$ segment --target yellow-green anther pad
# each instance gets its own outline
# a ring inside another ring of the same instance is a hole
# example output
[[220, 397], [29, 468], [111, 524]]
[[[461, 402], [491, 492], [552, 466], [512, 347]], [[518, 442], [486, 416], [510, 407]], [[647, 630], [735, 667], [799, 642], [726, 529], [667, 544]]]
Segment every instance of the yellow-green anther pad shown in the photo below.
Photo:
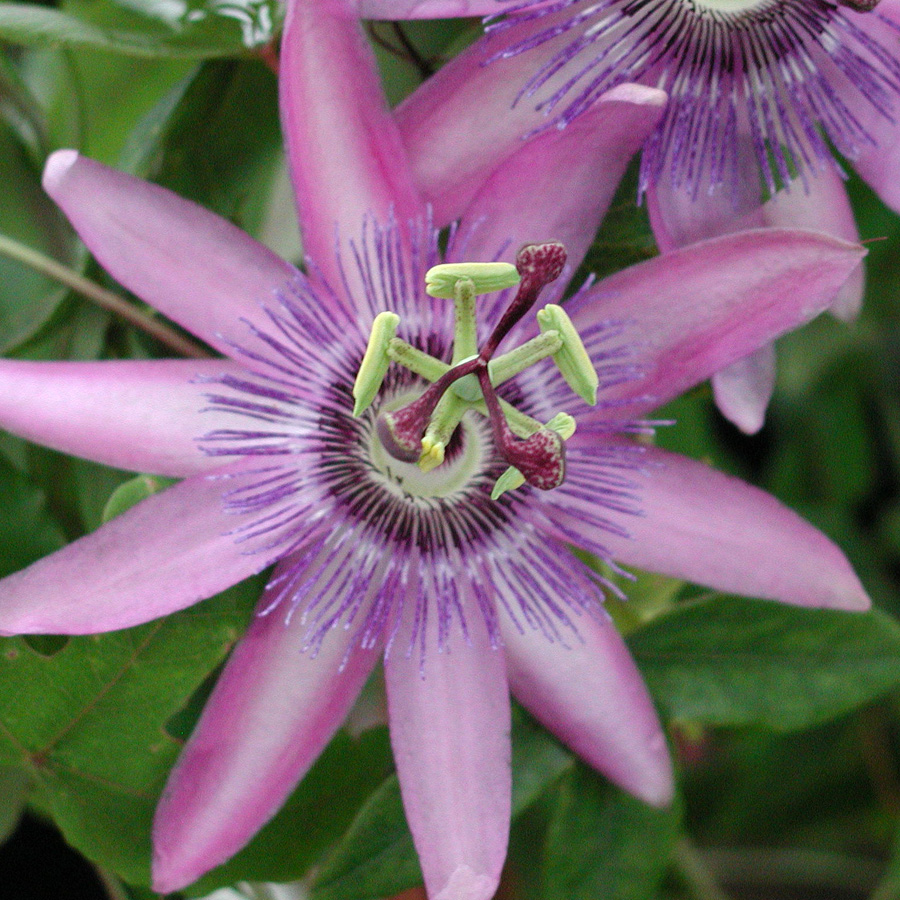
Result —
[[546, 423], [546, 427], [560, 435], [565, 440], [570, 439], [574, 434], [576, 430], [576, 421], [571, 415], [561, 412], [556, 414], [553, 418]]
[[537, 312], [538, 325], [543, 333], [554, 329], [558, 333], [562, 341], [562, 348], [553, 355], [553, 359], [570, 388], [579, 396], [592, 406], [596, 404], [599, 379], [580, 337], [570, 319], [561, 306], [554, 304], [549, 304]]
[[392, 312], [387, 311], [379, 314], [374, 319], [367, 347], [353, 387], [353, 394], [355, 401], [353, 415], [358, 416], [371, 404], [381, 386], [391, 360], [388, 354], [388, 345], [395, 336], [400, 320], [399, 316]]
[[520, 280], [520, 276], [513, 265], [501, 262], [477, 263], [463, 263], [443, 264], [432, 267], [426, 274], [426, 292], [432, 297], [446, 299], [455, 299], [455, 287], [458, 280], [469, 279], [473, 283], [476, 294], [486, 294], [516, 286]]

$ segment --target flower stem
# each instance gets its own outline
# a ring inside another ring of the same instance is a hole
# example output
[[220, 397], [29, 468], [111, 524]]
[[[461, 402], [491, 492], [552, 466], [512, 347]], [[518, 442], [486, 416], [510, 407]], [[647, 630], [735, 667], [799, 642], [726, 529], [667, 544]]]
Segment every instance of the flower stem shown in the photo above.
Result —
[[674, 862], [678, 873], [694, 900], [730, 900], [729, 896], [720, 888], [713, 875], [691, 842], [686, 839], [681, 839], [677, 844], [674, 851]]
[[57, 281], [101, 307], [111, 312], [155, 338], [168, 347], [183, 356], [193, 358], [206, 358], [212, 355], [203, 348], [168, 325], [148, 315], [118, 295], [100, 286], [40, 252], [0, 233], [0, 255], [22, 263], [34, 270]]

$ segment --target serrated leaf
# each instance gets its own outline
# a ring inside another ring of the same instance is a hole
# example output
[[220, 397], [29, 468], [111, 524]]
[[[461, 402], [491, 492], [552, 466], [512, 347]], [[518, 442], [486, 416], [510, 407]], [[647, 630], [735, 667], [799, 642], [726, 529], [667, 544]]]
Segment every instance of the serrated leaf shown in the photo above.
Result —
[[49, 657], [35, 652], [23, 638], [0, 640], [0, 764], [25, 772], [35, 782], [34, 802], [50, 814], [69, 842], [91, 859], [135, 883], [149, 882], [150, 827], [157, 798], [181, 745], [166, 732], [165, 724], [222, 659], [241, 633], [259, 586], [249, 581], [191, 609], [141, 627], [108, 634], [71, 638], [61, 650]]
[[669, 717], [721, 726], [758, 725], [781, 731], [811, 727], [871, 701], [900, 683], [900, 624], [883, 612], [858, 613], [805, 609], [769, 602], [729, 598], [720, 598], [688, 604], [658, 618], [629, 637], [628, 643], [653, 695]]
[[676, 805], [664, 810], [655, 809], [605, 783], [599, 776], [580, 763], [563, 781], [554, 806], [548, 831], [543, 870], [544, 899], [549, 900], [646, 900], [654, 896], [667, 868], [677, 834], [680, 816]]

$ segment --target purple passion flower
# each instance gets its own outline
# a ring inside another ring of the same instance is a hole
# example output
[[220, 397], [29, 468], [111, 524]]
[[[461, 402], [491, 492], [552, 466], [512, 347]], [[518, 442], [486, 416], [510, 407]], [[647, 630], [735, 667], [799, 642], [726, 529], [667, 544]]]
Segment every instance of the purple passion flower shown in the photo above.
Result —
[[805, 191], [816, 173], [829, 169], [840, 172], [833, 150], [845, 156], [893, 209], [900, 209], [900, 159], [897, 154], [900, 113], [900, 0], [577, 0], [516, 1], [512, 0], [419, 0], [357, 0], [361, 15], [377, 18], [415, 18], [460, 15], [489, 15], [488, 37], [468, 53], [487, 66], [521, 56], [520, 62], [497, 70], [499, 82], [518, 82], [513, 103], [538, 110], [531, 127], [565, 126], [614, 86], [632, 81], [660, 88], [670, 96], [667, 111], [642, 151], [641, 190], [661, 182], [697, 198], [723, 184], [736, 204], [747, 191], [773, 193], [798, 178]]
[[[486, 900], [494, 893], [505, 857], [510, 809], [509, 692], [591, 765], [651, 804], [668, 803], [673, 786], [665, 742], [647, 692], [619, 634], [601, 610], [603, 584], [569, 547], [726, 590], [803, 605], [864, 609], [867, 596], [839, 548], [772, 497], [696, 462], [631, 441], [631, 422], [820, 310], [864, 252], [855, 245], [803, 231], [755, 231], [686, 247], [579, 290], [564, 308], [522, 317], [527, 292], [556, 300], [588, 245], [624, 163], [659, 119], [659, 93], [641, 87], [614, 92], [585, 114], [598, 143], [585, 155], [577, 127], [507, 143], [502, 166], [470, 180], [470, 198], [449, 245], [448, 262], [515, 260], [519, 289], [476, 299], [475, 320], [458, 314], [472, 290], [454, 280], [449, 300], [426, 274], [437, 261], [435, 234], [383, 98], [368, 47], [355, 21], [300, 2], [289, 4], [282, 51], [282, 114], [305, 246], [317, 262], [303, 275], [226, 221], [166, 191], [64, 150], [49, 158], [43, 182], [96, 257], [118, 281], [225, 355], [221, 359], [96, 362], [0, 362], [0, 423], [26, 438], [115, 466], [185, 479], [0, 584], [0, 632], [92, 633], [128, 627], [188, 606], [274, 563], [257, 615], [236, 647], [169, 781], [154, 823], [154, 884], [162, 893], [179, 889], [234, 854], [272, 816], [339, 727], [374, 666], [383, 658], [392, 742], [405, 808], [431, 899]], [[535, 339], [554, 359], [530, 359], [494, 392], [491, 373]], [[401, 458], [422, 429], [420, 465]], [[558, 227], [570, 253], [565, 268], [553, 233]], [[515, 256], [529, 238], [540, 246]]]

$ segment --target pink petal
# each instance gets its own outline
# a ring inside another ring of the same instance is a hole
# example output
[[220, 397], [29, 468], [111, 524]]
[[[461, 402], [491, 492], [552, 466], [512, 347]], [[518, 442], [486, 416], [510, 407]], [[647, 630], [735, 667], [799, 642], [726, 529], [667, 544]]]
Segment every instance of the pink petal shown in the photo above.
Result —
[[273, 293], [293, 277], [295, 271], [273, 253], [227, 221], [165, 189], [117, 171], [65, 149], [52, 154], [46, 164], [43, 183], [48, 194], [58, 203], [95, 257], [126, 288], [222, 352], [232, 353], [229, 340], [246, 344], [248, 331], [241, 318], [264, 323], [259, 304], [273, 301]]
[[766, 410], [774, 389], [776, 373], [775, 345], [769, 344], [712, 375], [712, 385], [716, 404], [723, 415], [744, 433], [754, 434], [760, 430], [764, 423]]
[[392, 214], [402, 224], [423, 215], [425, 210], [414, 187], [402, 144], [382, 92], [373, 55], [356, 19], [333, 15], [336, 0], [289, 0], [281, 51], [281, 114], [306, 252], [333, 286], [342, 284], [335, 252], [342, 246], [347, 260], [353, 258], [346, 250], [346, 240], [359, 241], [365, 216], [373, 216], [384, 224]]
[[[654, 186], [648, 193], [648, 209], [655, 237], [661, 250], [665, 252], [708, 238], [761, 227], [795, 228], [822, 232], [857, 244], [859, 236], [854, 217], [842, 180], [833, 169], [827, 168], [817, 173], [807, 173], [807, 190], [799, 178], [790, 184], [789, 190], [781, 190], [765, 203], [760, 204], [755, 179], [756, 161], [751, 159], [746, 184], [748, 191], [734, 207], [730, 184], [721, 185], [710, 194], [693, 198], [686, 191], [673, 187], [667, 182]], [[859, 311], [864, 291], [864, 269], [859, 264], [836, 293], [831, 309], [840, 318], [851, 318]]]
[[510, 709], [502, 650], [491, 648], [477, 607], [468, 611], [470, 645], [456, 634], [445, 650], [437, 650], [436, 627], [431, 628], [422, 670], [418, 651], [408, 655], [399, 641], [385, 659], [391, 738], [406, 813], [431, 900], [490, 900], [496, 890], [506, 853], [511, 806], [510, 744]]
[[502, 11], [502, 4], [496, 0], [353, 0], [349, 4], [360, 18], [369, 19], [402, 20], [467, 17], [480, 17], [497, 14]]
[[195, 379], [242, 372], [242, 368], [229, 360], [189, 361], [185, 360], [76, 362], [37, 362], [0, 360], [0, 427], [60, 451], [124, 469], [178, 477], [183, 477], [221, 467], [221, 460], [207, 456], [198, 448], [197, 439], [209, 431], [234, 425], [234, 418], [218, 412], [201, 412], [207, 404], [203, 396], [210, 386], [195, 383]]
[[[617, 561], [725, 591], [803, 606], [863, 610], [869, 607], [869, 598], [839, 547], [771, 495], [703, 464], [647, 446], [645, 453], [647, 472], [636, 494], [642, 515], [621, 515], [618, 520], [629, 534], [628, 538], [601, 532], [587, 526], [598, 507], [581, 493], [566, 492], [565, 485], [552, 493], [556, 519], [575, 531], [582, 530], [587, 548], [599, 540]], [[569, 442], [575, 452], [591, 453], [592, 436], [578, 432]]]
[[[219, 475], [197, 475], [145, 500], [107, 524], [27, 568], [0, 581], [0, 634], [42, 633], [73, 634], [99, 633], [134, 626], [192, 605], [264, 569], [281, 551], [278, 547], [255, 553], [246, 553], [229, 532], [242, 521], [224, 511], [222, 497], [230, 481]], [[259, 461], [249, 460], [220, 471], [235, 478], [259, 466]]]
[[[900, 122], [898, 105], [895, 98], [892, 120], [882, 115], [868, 103], [860, 103], [853, 107], [853, 112], [874, 141], [876, 146], [863, 145], [853, 164], [857, 171], [879, 195], [882, 200], [896, 212], [900, 212]], [[854, 25], [867, 32], [890, 53], [897, 55], [898, 28], [900, 28], [900, 4], [894, 0], [881, 0], [874, 12], [852, 16]], [[852, 92], [847, 91], [847, 96], [853, 96]], [[884, 16], [888, 22], [881, 21]]]
[[604, 390], [602, 400], [632, 399], [627, 406], [598, 413], [605, 417], [642, 415], [769, 342], [781, 334], [804, 323], [827, 308], [834, 295], [865, 254], [864, 248], [814, 232], [763, 229], [704, 241], [639, 264], [611, 276], [569, 304], [573, 322], [581, 331], [610, 319], [627, 323], [625, 341], [633, 341], [636, 363], [643, 369], [639, 377]]
[[346, 716], [378, 658], [376, 651], [348, 650], [351, 633], [340, 629], [327, 636], [317, 656], [303, 650], [307, 627], [297, 615], [286, 624], [284, 609], [277, 609], [266, 616], [257, 616], [231, 656], [195, 729], [171, 775], [155, 817], [153, 877], [154, 889], [163, 893], [179, 890], [233, 855], [273, 816], [300, 779], [304, 776]]
[[[502, 39], [481, 39], [453, 59], [422, 85], [396, 109], [396, 117], [418, 187], [433, 209], [437, 223], [442, 226], [461, 216], [485, 180], [521, 142], [523, 136], [548, 123], [548, 117], [535, 110], [536, 97], [525, 97], [515, 102], [522, 87], [540, 64], [570, 40], [570, 35], [562, 35], [545, 43], [539, 51], [522, 53], [514, 57], [485, 63], [505, 48]], [[571, 11], [567, 10], [516, 26], [516, 39], [526, 39], [528, 35], [552, 27], [557, 20], [569, 18]], [[566, 79], [568, 73], [558, 73], [540, 93], [545, 98]]]
[[541, 632], [528, 629], [521, 633], [505, 619], [502, 623], [509, 681], [514, 695], [536, 718], [590, 764], [621, 787], [654, 806], [665, 806], [673, 797], [672, 768], [662, 728], [640, 674], [615, 626], [603, 613], [603, 619], [584, 616], [574, 622], [579, 635], [570, 637], [570, 648], [549, 641]]
[[574, 272], [587, 251], [629, 161], [661, 117], [666, 95], [655, 89], [625, 84], [603, 95], [591, 109], [566, 128], [545, 131], [526, 142], [515, 141], [507, 158], [487, 177], [464, 213], [464, 221], [475, 226], [472, 237], [467, 240], [466, 256], [474, 260], [491, 259], [501, 245], [509, 245], [505, 258], [512, 260], [520, 245], [548, 240], [561, 240], [567, 248], [569, 269]]

